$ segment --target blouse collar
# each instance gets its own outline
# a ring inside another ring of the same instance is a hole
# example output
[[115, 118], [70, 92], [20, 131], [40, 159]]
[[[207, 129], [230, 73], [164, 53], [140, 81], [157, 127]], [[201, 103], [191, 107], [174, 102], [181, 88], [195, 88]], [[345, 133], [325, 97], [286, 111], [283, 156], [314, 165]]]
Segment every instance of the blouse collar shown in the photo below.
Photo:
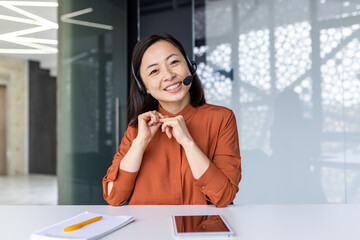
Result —
[[170, 113], [166, 111], [166, 110], [162, 108], [160, 104], [159, 103], [158, 110], [161, 114], [166, 115], [170, 117], [174, 117], [180, 115], [182, 115], [185, 121], [186, 120], [188, 119], [195, 113], [196, 109], [191, 104], [190, 102], [189, 104], [179, 112], [175, 114]]

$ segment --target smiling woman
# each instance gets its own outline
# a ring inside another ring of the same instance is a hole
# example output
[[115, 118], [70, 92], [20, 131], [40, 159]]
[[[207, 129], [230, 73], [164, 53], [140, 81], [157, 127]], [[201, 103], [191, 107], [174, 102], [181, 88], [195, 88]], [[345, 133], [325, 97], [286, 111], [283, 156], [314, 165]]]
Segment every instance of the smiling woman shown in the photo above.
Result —
[[[241, 178], [241, 161], [236, 122], [233, 112], [227, 108], [206, 104], [200, 80], [195, 73], [196, 69], [194, 63], [190, 62], [183, 47], [176, 39], [169, 35], [153, 35], [139, 41], [134, 49], [132, 60], [132, 70], [129, 111], [129, 125], [112, 163], [103, 180], [103, 191], [105, 200], [112, 205], [121, 205], [128, 201], [131, 204], [213, 204], [219, 207], [225, 207], [233, 201], [238, 190], [238, 185]], [[189, 76], [193, 76], [190, 82], [185, 81]]]
[[158, 41], [148, 48], [142, 59], [140, 70], [140, 75], [147, 89], [147, 93], [159, 101], [160, 105], [173, 113], [177, 113], [187, 105], [190, 101], [190, 97], [189, 90], [191, 86], [182, 84], [183, 79], [190, 74], [190, 72], [184, 57], [176, 47], [167, 41]]

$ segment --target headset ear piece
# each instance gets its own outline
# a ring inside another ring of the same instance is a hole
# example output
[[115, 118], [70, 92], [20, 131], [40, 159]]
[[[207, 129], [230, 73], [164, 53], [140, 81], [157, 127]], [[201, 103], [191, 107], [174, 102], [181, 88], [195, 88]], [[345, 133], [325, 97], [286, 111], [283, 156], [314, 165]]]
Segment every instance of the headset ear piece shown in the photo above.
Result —
[[191, 61], [191, 74], [194, 75], [197, 69], [197, 63], [195, 61]]
[[185, 58], [186, 56], [186, 60], [191, 74], [193, 77], [197, 69], [197, 63], [194, 61], [190, 60], [188, 56], [186, 54]]
[[136, 84], [140, 92], [140, 93], [145, 94], [146, 94], [146, 90], [145, 92], [144, 87], [142, 83], [136, 76], [133, 65], [131, 65], [132, 74], [136, 82]]

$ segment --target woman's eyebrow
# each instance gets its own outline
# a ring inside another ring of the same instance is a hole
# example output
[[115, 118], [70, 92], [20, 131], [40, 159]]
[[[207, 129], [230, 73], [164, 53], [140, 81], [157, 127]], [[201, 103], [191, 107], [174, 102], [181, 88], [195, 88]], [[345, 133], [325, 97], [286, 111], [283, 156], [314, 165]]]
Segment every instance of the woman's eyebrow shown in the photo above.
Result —
[[[173, 54], [169, 55], [166, 59], [167, 60], [172, 57], [175, 56], [180, 56], [177, 54]], [[155, 64], [151, 64], [146, 68], [148, 69], [154, 66], [158, 65], [158, 63], [153, 63]]]
[[152, 67], [158, 65], [157, 63], [153, 64], [152, 64], [147, 67], [147, 70]]
[[166, 59], [167, 60], [173, 56], [180, 56], [177, 54], [173, 54], [169, 55]]

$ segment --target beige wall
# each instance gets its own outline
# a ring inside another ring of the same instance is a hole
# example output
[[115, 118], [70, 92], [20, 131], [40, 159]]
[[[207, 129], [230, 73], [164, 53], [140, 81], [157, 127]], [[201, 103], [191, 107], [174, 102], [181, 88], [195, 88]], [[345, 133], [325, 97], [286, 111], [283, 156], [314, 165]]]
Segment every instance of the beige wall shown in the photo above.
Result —
[[6, 174], [6, 86], [4, 86], [0, 85], [0, 175], [2, 175]]
[[28, 61], [0, 56], [0, 85], [5, 85], [7, 89], [7, 98], [6, 103], [7, 113], [6, 120], [7, 124], [6, 135], [7, 147], [6, 151], [7, 165], [7, 175], [20, 175], [28, 172], [27, 161], [27, 119], [28, 119], [27, 114], [28, 110], [27, 105], [27, 62]]

